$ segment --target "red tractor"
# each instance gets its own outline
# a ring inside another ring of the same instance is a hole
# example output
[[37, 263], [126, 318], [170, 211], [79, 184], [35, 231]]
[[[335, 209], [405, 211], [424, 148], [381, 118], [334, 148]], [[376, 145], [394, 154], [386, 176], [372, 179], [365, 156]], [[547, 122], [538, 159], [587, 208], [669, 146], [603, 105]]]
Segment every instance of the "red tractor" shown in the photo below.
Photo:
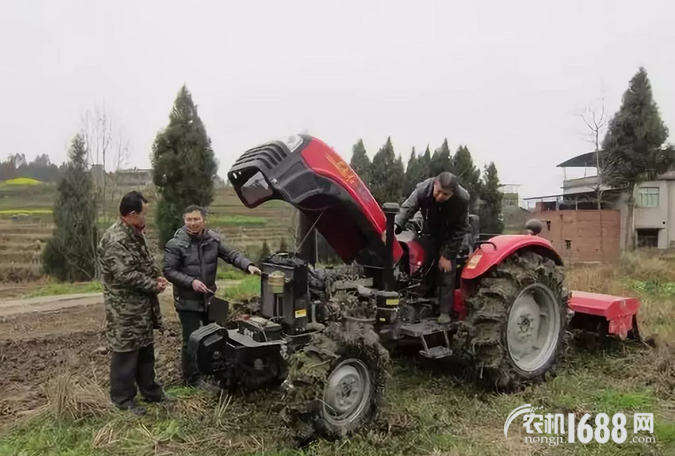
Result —
[[458, 261], [453, 321], [449, 324], [437, 324], [437, 297], [422, 290], [421, 284], [434, 267], [425, 267], [425, 253], [419, 241], [419, 220], [414, 220], [398, 237], [394, 233], [394, 219], [399, 205], [388, 203], [380, 208], [363, 182], [332, 148], [314, 137], [302, 135], [261, 145], [243, 153], [227, 175], [242, 203], [251, 209], [275, 198], [288, 202], [302, 214], [304, 231], [298, 247], [305, 245], [311, 234], [318, 230], [346, 265], [318, 270], [298, 255], [279, 252], [262, 262], [260, 309], [233, 321], [227, 317], [229, 303], [213, 298], [208, 306], [215, 322], [193, 333], [190, 343], [203, 373], [218, 376], [223, 388], [255, 389], [280, 386], [288, 401], [281, 414], [296, 436], [303, 440], [319, 435], [330, 438], [346, 436], [362, 427], [373, 417], [385, 386], [391, 348], [416, 345], [418, 355], [432, 360], [455, 359], [472, 367], [475, 377], [507, 389], [542, 380], [557, 362], [569, 328], [603, 329], [622, 338], [637, 334], [636, 314], [640, 303], [635, 299], [567, 291], [560, 257], [549, 241], [537, 235], [542, 225], [530, 224], [529, 234], [492, 236], [484, 240], [478, 233], [478, 217], [471, 215], [473, 231], [466, 239], [464, 253]]

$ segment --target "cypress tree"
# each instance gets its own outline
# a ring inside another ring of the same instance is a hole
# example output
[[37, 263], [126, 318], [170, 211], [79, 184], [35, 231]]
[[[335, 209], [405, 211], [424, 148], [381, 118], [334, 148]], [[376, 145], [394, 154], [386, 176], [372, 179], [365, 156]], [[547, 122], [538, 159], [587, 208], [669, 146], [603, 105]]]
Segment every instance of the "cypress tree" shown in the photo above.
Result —
[[358, 139], [360, 140], [353, 146], [352, 155], [350, 162], [350, 166], [359, 177], [369, 189], [371, 184], [370, 175], [372, 165], [365, 148], [362, 139]]
[[472, 208], [475, 208], [475, 205], [479, 197], [480, 177], [481, 177], [480, 170], [474, 165], [470, 151], [466, 146], [460, 146], [453, 158], [453, 163], [456, 175], [460, 183], [470, 194]]
[[642, 182], [654, 179], [658, 175], [672, 168], [675, 158], [675, 154], [672, 147], [662, 147], [668, 137], [668, 130], [661, 118], [658, 107], [653, 98], [651, 85], [646, 70], [641, 67], [631, 80], [622, 100], [622, 104], [619, 110], [610, 121], [607, 133], [603, 141], [600, 165], [604, 182], [616, 188], [624, 189], [628, 195], [628, 218], [627, 222], [629, 237], [627, 245], [631, 249], [635, 247], [635, 234], [632, 229], [633, 224], [635, 200], [634, 195], [636, 187]]
[[480, 197], [481, 201], [478, 209], [478, 213], [480, 220], [481, 232], [491, 234], [502, 234], [504, 227], [502, 212], [502, 194], [499, 189], [500, 183], [496, 166], [492, 161], [488, 166], [485, 167], [482, 183], [480, 187]]
[[214, 196], [214, 185], [217, 174], [218, 165], [211, 147], [211, 143], [190, 93], [185, 85], [179, 91], [169, 118], [169, 125], [157, 135], [153, 147], [153, 180], [160, 198], [157, 204], [157, 215], [156, 222], [160, 232], [159, 243], [162, 248], [182, 224], [182, 212], [187, 206], [194, 204], [205, 207], [210, 206]]
[[371, 170], [371, 192], [376, 201], [381, 205], [387, 202], [401, 202], [401, 189], [404, 178], [404, 169], [401, 157], [396, 157], [392, 143], [389, 137], [386, 143], [377, 153], [374, 157]]
[[97, 212], [95, 185], [87, 164], [88, 153], [83, 137], [77, 134], [72, 141], [67, 163], [57, 185], [57, 195], [53, 208], [54, 229], [52, 238], [48, 241], [42, 254], [43, 271], [61, 281], [89, 281], [97, 276], [96, 250], [98, 241]]

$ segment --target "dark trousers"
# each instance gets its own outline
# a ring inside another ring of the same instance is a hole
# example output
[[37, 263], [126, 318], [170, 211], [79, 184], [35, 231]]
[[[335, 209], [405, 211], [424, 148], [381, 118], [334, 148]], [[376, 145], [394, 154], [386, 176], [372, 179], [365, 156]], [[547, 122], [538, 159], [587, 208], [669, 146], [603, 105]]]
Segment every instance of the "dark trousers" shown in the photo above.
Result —
[[450, 272], [445, 272], [439, 269], [437, 269], [439, 288], [439, 302], [440, 312], [443, 314], [450, 314], [452, 311], [454, 303], [454, 295], [456, 280], [456, 255], [451, 255], [451, 267]]
[[440, 312], [444, 314], [451, 314], [454, 303], [454, 293], [456, 285], [456, 268], [457, 252], [450, 252], [451, 268], [449, 272], [442, 271], [438, 266], [438, 261], [441, 257], [438, 242], [432, 237], [423, 236], [420, 240], [425, 252], [425, 268], [431, 268], [425, 278], [424, 288], [426, 296], [437, 296], [438, 298]]
[[182, 328], [182, 363], [183, 379], [186, 384], [191, 385], [201, 378], [196, 364], [196, 361], [190, 354], [188, 350], [188, 342], [191, 334], [202, 326], [209, 323], [207, 312], [185, 311], [179, 311], [179, 318]]
[[135, 397], [137, 393], [136, 385], [143, 397], [148, 401], [159, 401], [163, 396], [162, 386], [155, 381], [154, 360], [154, 345], [152, 344], [140, 349], [127, 352], [112, 352], [110, 375], [110, 396], [113, 403], [122, 408], [127, 408], [135, 403]]

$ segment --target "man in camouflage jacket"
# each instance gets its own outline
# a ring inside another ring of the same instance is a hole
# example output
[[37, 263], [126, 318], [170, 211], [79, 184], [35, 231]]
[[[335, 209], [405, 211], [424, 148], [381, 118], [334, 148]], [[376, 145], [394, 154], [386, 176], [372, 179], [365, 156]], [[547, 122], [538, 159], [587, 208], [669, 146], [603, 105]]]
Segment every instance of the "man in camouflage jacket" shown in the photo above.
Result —
[[160, 385], [155, 381], [153, 331], [162, 327], [162, 321], [157, 295], [166, 289], [167, 284], [153, 258], [144, 235], [147, 201], [139, 192], [130, 192], [122, 198], [120, 205], [121, 218], [106, 231], [99, 244], [98, 251], [101, 278], [104, 290], [105, 313], [105, 332], [112, 354], [110, 377], [110, 396], [113, 403], [123, 409], [128, 409], [137, 414], [144, 414], [145, 410], [136, 403], [136, 385], [147, 402], [159, 402], [167, 399]]

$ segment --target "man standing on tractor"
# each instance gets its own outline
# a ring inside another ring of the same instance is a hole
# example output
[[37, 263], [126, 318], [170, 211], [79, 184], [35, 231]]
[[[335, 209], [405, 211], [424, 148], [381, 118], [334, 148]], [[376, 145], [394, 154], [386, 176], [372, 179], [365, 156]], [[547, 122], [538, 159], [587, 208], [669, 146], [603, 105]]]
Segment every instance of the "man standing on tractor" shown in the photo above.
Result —
[[175, 401], [165, 395], [161, 386], [155, 381], [153, 330], [163, 328], [157, 295], [165, 290], [167, 283], [153, 257], [143, 233], [146, 225], [147, 201], [140, 192], [132, 191], [123, 197], [119, 207], [120, 219], [107, 230], [99, 243], [98, 252], [101, 280], [103, 285], [105, 310], [105, 333], [112, 352], [110, 372], [110, 398], [118, 408], [129, 410], [138, 415], [144, 415], [147, 411], [136, 403], [137, 386], [145, 400], [149, 402]]
[[456, 259], [465, 236], [471, 232], [469, 221], [469, 207], [470, 197], [468, 192], [458, 184], [457, 177], [448, 172], [442, 172], [436, 177], [429, 178], [418, 184], [413, 192], [402, 205], [395, 219], [395, 231], [398, 235], [419, 210], [423, 218], [422, 241], [425, 247], [426, 269], [437, 259], [439, 271], [438, 278], [440, 316], [438, 322], [442, 324], [450, 323], [450, 313], [453, 307], [456, 276]]
[[178, 229], [172, 239], [165, 245], [164, 276], [173, 284], [174, 304], [179, 316], [182, 328], [182, 368], [184, 384], [206, 390], [214, 389], [201, 379], [194, 359], [188, 353], [188, 343], [190, 335], [201, 326], [209, 323], [207, 308], [208, 296], [215, 294], [217, 269], [219, 258], [245, 272], [260, 275], [261, 271], [244, 255], [224, 245], [217, 233], [206, 228], [206, 209], [193, 205], [186, 208], [184, 212], [184, 226]]

